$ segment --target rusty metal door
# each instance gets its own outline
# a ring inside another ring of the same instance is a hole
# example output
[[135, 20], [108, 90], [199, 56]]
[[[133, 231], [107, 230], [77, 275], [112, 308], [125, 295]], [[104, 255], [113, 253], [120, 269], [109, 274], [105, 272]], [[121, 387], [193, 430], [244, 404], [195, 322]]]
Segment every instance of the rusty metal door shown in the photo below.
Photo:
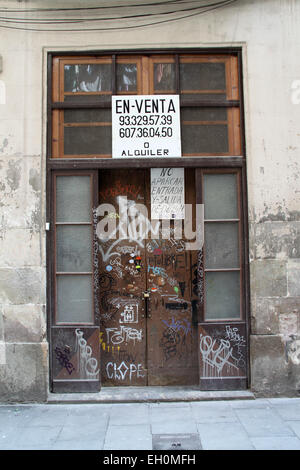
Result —
[[[100, 335], [102, 384], [113, 385], [192, 385], [198, 383], [198, 352], [197, 315], [193, 305], [193, 261], [191, 253], [185, 250], [184, 240], [174, 238], [174, 227], [171, 222], [169, 238], [162, 238], [162, 221], [151, 221], [150, 194], [150, 170], [106, 170], [100, 172], [99, 185], [99, 222], [97, 231], [99, 244]], [[192, 173], [186, 170], [186, 202], [191, 202], [194, 194]]]

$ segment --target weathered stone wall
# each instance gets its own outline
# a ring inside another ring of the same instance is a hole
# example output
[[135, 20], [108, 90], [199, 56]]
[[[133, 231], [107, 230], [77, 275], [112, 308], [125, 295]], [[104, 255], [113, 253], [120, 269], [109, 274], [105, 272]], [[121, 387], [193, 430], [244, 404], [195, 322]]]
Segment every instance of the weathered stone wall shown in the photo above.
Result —
[[[48, 387], [48, 344], [46, 340], [45, 297], [46, 286], [45, 267], [45, 202], [46, 56], [47, 50], [119, 50], [185, 47], [220, 47], [241, 46], [243, 50], [243, 67], [248, 178], [251, 278], [251, 389], [261, 395], [297, 395], [300, 388], [300, 246], [299, 153], [300, 133], [299, 129], [300, 93], [297, 88], [300, 82], [299, 50], [300, 46], [300, 2], [296, 0], [240, 0], [227, 7], [202, 15], [146, 28], [78, 33], [16, 31], [9, 29], [0, 29], [1, 54], [3, 58], [3, 70], [0, 74], [0, 336], [0, 400], [45, 400]], [[2, 1], [3, 6], [18, 8], [61, 6], [61, 1]], [[87, 5], [86, 1], [73, 1], [66, 6]]]
[[1, 205], [1, 220], [0, 241], [1, 245], [0, 260], [0, 341], [4, 342], [2, 348], [2, 358], [0, 355], [0, 400], [21, 401], [34, 400], [39, 401], [45, 399], [47, 376], [47, 351], [45, 319], [45, 273], [42, 260], [42, 240], [41, 187], [40, 156], [29, 156], [21, 154], [6, 154], [4, 150], [0, 157]]
[[299, 270], [300, 264], [299, 253], [300, 231], [300, 221], [279, 220], [274, 222], [266, 220], [252, 225], [256, 235], [252, 238], [253, 248], [253, 259], [251, 265], [252, 313], [251, 359], [252, 389], [261, 395], [273, 395], [281, 394], [293, 396], [300, 394], [300, 279]]

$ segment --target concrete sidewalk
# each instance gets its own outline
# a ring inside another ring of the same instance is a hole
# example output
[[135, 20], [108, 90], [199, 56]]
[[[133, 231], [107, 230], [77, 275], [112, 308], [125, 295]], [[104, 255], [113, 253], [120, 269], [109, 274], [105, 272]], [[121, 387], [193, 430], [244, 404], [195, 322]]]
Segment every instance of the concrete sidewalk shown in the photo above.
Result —
[[300, 450], [300, 398], [276, 398], [270, 399], [203, 401], [148, 403], [132, 403], [60, 404], [0, 405], [0, 449], [6, 450], [153, 450], [157, 449], [194, 450], [198, 449], [211, 450]]

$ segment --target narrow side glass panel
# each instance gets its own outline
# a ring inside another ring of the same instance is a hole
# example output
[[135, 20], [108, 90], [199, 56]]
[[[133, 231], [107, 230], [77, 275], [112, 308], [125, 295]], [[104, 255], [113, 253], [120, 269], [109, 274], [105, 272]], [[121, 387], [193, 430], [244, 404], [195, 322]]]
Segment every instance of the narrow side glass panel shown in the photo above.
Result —
[[228, 174], [204, 174], [204, 205], [205, 219], [233, 219], [238, 218], [237, 189], [237, 174]]
[[92, 238], [91, 225], [83, 226], [70, 225], [66, 226], [62, 225], [57, 227], [56, 235], [56, 245], [57, 267], [57, 272], [92, 272]]
[[56, 317], [58, 323], [91, 323], [93, 320], [93, 309], [92, 286], [92, 275], [57, 275], [57, 313]]
[[235, 319], [240, 319], [240, 272], [206, 272], [205, 277], [205, 319], [208, 320]]
[[61, 175], [56, 177], [56, 222], [62, 222], [66, 223], [73, 222], [86, 222], [90, 223], [91, 219], [91, 187], [90, 176], [65, 176]]

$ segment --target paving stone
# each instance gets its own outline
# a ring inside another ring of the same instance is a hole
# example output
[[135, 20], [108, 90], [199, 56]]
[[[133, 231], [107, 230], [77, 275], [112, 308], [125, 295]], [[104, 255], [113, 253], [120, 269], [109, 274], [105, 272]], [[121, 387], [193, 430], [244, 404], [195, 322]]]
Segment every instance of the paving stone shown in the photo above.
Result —
[[35, 426], [33, 427], [29, 426], [18, 431], [15, 442], [17, 448], [24, 447], [29, 447], [33, 446], [35, 447], [39, 446], [46, 447], [50, 448], [57, 438], [61, 431], [61, 426]]
[[298, 438], [300, 438], [300, 417], [299, 415], [297, 416], [298, 420], [296, 421], [286, 421], [286, 423], [293, 431]]
[[[199, 436], [203, 450], [248, 450], [252, 449], [289, 450], [300, 450], [300, 399], [265, 399], [253, 400], [232, 400], [184, 403], [164, 403], [109, 404], [15, 405], [0, 405], [0, 450], [7, 450], [120, 450], [153, 450], [152, 438], [156, 435], [178, 437], [185, 435]], [[129, 424], [131, 415], [133, 424]]]
[[279, 404], [274, 406], [274, 410], [276, 410], [276, 411], [283, 420], [299, 420], [300, 418], [300, 404], [298, 401], [298, 404]]
[[255, 400], [233, 400], [229, 402], [231, 408], [234, 409], [241, 408], [246, 409], [261, 408], [265, 408], [269, 406], [270, 406], [269, 401], [266, 399], [257, 399]]
[[69, 451], [76, 450], [101, 450], [103, 446], [103, 442], [99, 440], [91, 440], [87, 442], [87, 441], [82, 442], [77, 440], [71, 441], [60, 441], [60, 440], [56, 442], [51, 446], [51, 450], [67, 450], [65, 451], [71, 450]]
[[294, 436], [292, 431], [277, 414], [276, 412], [271, 409], [236, 409], [235, 411], [239, 419], [246, 431], [250, 437], [265, 437]]
[[193, 433], [197, 432], [196, 423], [194, 419], [190, 408], [182, 407], [170, 407], [162, 405], [161, 407], [155, 408], [150, 409], [150, 420], [153, 434], [160, 434], [183, 433]]
[[38, 410], [36, 409], [31, 413], [30, 426], [52, 426], [63, 425], [66, 421], [68, 414], [68, 409], [51, 409], [47, 409]]
[[199, 423], [197, 426], [203, 450], [255, 450], [245, 430], [241, 424], [237, 422], [235, 423], [231, 422], [222, 423], [218, 422], [218, 423], [212, 422], [214, 423]]
[[190, 408], [182, 407], [169, 407], [164, 404], [159, 407], [154, 407], [150, 409], [150, 417], [151, 423], [156, 423], [168, 421], [177, 421], [192, 420], [192, 413]]
[[152, 450], [152, 436], [150, 428], [150, 425], [117, 426], [113, 425], [108, 428], [105, 440], [104, 446], [104, 450]]
[[106, 426], [109, 418], [110, 408], [104, 405], [69, 405], [68, 415], [65, 421], [65, 426], [79, 426], [86, 425], [88, 426], [94, 424], [98, 426]]
[[71, 425], [73, 426], [63, 426], [61, 431], [57, 437], [57, 442], [62, 441], [84, 442], [86, 446], [89, 441], [99, 440], [104, 440], [107, 428], [107, 423], [103, 424], [104, 423], [91, 423], [89, 424], [82, 424], [77, 426]]
[[190, 420], [183, 421], [179, 421], [173, 420], [175, 421], [170, 421], [158, 422], [154, 423], [151, 425], [152, 433], [155, 434], [172, 434], [170, 433], [178, 434], [193, 433], [191, 434], [197, 433], [197, 428], [196, 423]]
[[237, 417], [234, 412], [234, 410], [230, 407], [229, 403], [211, 403], [192, 403], [191, 408], [193, 417], [197, 423], [209, 423], [214, 422], [218, 423], [227, 422], [236, 422], [238, 421]]
[[300, 440], [296, 437], [262, 437], [260, 438], [252, 438], [251, 440], [256, 450], [300, 450]]
[[110, 416], [110, 425], [120, 425], [125, 424], [129, 425], [134, 424], [147, 424], [149, 421], [149, 409], [148, 405], [142, 404], [144, 405], [136, 404], [124, 405], [126, 406], [118, 405], [114, 406], [111, 411]]

